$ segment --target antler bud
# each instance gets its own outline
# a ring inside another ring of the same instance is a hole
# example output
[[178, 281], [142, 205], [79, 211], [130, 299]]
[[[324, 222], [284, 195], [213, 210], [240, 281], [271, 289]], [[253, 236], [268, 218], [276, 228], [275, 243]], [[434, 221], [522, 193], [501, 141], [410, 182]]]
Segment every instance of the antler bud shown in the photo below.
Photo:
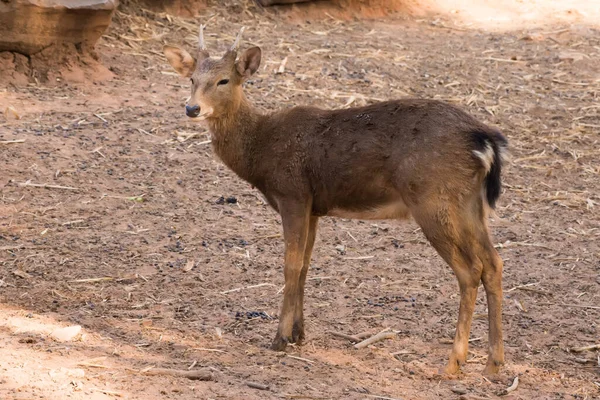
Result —
[[237, 52], [237, 51], [239, 48], [240, 43], [242, 35], [245, 29], [245, 27], [242, 27], [235, 40], [233, 44], [230, 49], [230, 51]]
[[200, 25], [199, 38], [199, 49], [205, 51], [207, 50], [205, 45], [204, 40], [203, 32], [206, 26], [207, 25], [202, 24]]

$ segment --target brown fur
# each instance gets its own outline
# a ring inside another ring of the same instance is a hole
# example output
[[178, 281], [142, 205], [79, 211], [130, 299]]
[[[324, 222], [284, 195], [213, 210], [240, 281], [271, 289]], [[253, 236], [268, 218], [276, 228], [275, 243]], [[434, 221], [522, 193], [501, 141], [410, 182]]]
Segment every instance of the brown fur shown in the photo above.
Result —
[[[501, 321], [501, 279], [502, 263], [490, 240], [486, 220], [487, 210], [499, 193], [500, 155], [506, 141], [498, 131], [479, 122], [458, 108], [438, 101], [413, 99], [387, 101], [364, 107], [330, 111], [309, 107], [296, 107], [266, 115], [255, 110], [247, 101], [242, 91], [242, 82], [259, 68], [260, 49], [250, 48], [236, 61], [236, 51], [230, 51], [220, 60], [211, 59], [202, 51], [197, 62], [183, 50], [168, 46], [164, 52], [177, 71], [193, 79], [191, 105], [199, 105], [210, 129], [215, 152], [228, 167], [263, 193], [272, 207], [281, 214], [285, 243], [285, 290], [278, 331], [272, 347], [282, 351], [289, 342], [301, 342], [304, 337], [303, 291], [319, 217], [330, 215], [363, 218], [401, 218], [413, 216], [428, 239], [457, 275], [461, 294], [459, 317], [454, 345], [445, 373], [455, 373], [466, 360], [469, 333], [479, 281], [483, 280], [488, 299], [490, 326], [490, 351], [485, 373], [495, 373], [504, 360]], [[485, 185], [493, 185], [492, 195], [485, 195]], [[229, 83], [217, 85], [227, 78]]]

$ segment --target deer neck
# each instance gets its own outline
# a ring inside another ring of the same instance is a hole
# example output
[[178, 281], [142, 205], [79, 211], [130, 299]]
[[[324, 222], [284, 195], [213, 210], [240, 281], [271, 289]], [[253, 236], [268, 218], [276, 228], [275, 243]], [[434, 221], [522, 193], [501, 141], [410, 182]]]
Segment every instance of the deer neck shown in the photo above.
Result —
[[212, 143], [216, 154], [226, 165], [242, 178], [248, 181], [251, 180], [253, 168], [252, 152], [253, 142], [255, 139], [258, 125], [261, 115], [247, 100], [242, 93], [238, 104], [235, 104], [229, 112], [218, 118], [211, 118], [207, 120], [211, 136]]

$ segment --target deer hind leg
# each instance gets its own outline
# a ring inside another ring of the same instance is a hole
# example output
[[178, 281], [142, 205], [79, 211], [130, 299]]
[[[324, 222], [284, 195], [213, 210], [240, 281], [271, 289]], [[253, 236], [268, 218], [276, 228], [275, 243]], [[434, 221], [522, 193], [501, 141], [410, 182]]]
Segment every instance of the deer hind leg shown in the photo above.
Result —
[[504, 363], [504, 354], [502, 324], [502, 275], [503, 263], [500, 257], [494, 248], [486, 229], [485, 233], [481, 238], [482, 250], [484, 253], [484, 266], [482, 279], [486, 293], [488, 308], [489, 332], [488, 349], [488, 360], [484, 371], [484, 375], [490, 375], [497, 374], [500, 368]]
[[460, 292], [460, 302], [458, 319], [453, 346], [448, 362], [443, 372], [447, 374], [456, 374], [467, 359], [469, 337], [478, 288], [482, 275], [483, 265], [476, 253], [478, 245], [476, 238], [472, 231], [472, 216], [466, 216], [459, 210], [452, 210], [444, 205], [440, 205], [431, 212], [424, 213], [420, 211], [412, 213], [428, 239], [440, 255], [452, 268], [458, 280]]
[[282, 202], [279, 206], [280, 213], [282, 217], [285, 245], [285, 259], [284, 272], [285, 282], [283, 303], [280, 314], [278, 330], [271, 347], [274, 350], [281, 351], [285, 349], [288, 343], [294, 342], [293, 336], [292, 332], [297, 309], [301, 301], [301, 277], [302, 273], [309, 228], [310, 218], [310, 204], [291, 202]]
[[304, 326], [303, 305], [305, 284], [308, 271], [317, 230], [318, 218], [319, 217], [311, 216], [309, 222], [308, 232], [304, 255], [302, 268], [300, 276], [299, 299], [295, 309], [292, 333], [292, 339], [295, 344], [302, 344], [305, 337]]

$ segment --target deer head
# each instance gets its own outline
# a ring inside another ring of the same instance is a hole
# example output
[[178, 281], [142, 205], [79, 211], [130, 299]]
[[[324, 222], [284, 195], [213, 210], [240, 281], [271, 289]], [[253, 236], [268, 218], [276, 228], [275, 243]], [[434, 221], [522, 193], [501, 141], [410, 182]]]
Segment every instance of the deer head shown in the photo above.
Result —
[[203, 35], [204, 25], [200, 25], [199, 46], [196, 58], [180, 47], [165, 45], [163, 49], [166, 58], [180, 76], [191, 78], [191, 95], [186, 106], [186, 115], [191, 118], [212, 119], [223, 118], [237, 110], [243, 98], [242, 83], [258, 70], [261, 58], [261, 51], [259, 47], [252, 47], [243, 52], [241, 57], [237, 57], [240, 41], [244, 28], [241, 29], [230, 49], [220, 58], [211, 58], [205, 45]]

